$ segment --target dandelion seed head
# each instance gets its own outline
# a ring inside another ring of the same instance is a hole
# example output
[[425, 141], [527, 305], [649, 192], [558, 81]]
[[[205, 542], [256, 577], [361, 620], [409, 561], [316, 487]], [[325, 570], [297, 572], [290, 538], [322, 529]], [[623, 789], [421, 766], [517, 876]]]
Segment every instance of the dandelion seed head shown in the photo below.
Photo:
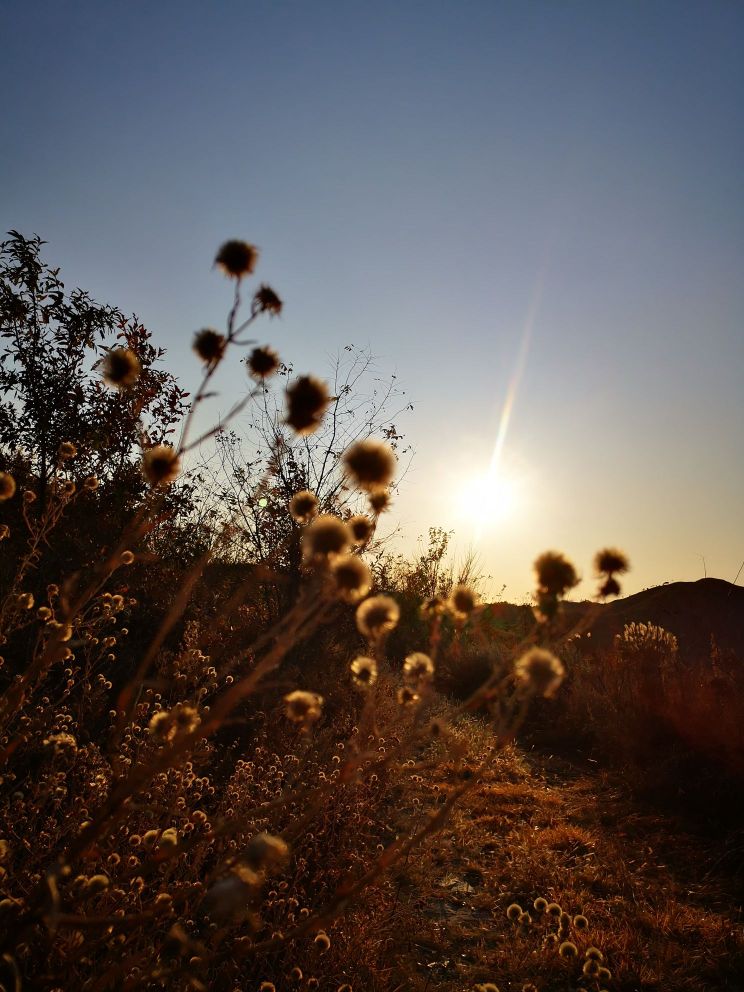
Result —
[[142, 370], [140, 361], [136, 354], [130, 348], [118, 347], [110, 350], [106, 355], [102, 364], [102, 371], [105, 382], [111, 387], [123, 390], [132, 387], [139, 377]]
[[229, 277], [239, 279], [254, 272], [259, 256], [258, 250], [254, 245], [238, 239], [231, 239], [222, 244], [215, 258], [215, 263]]
[[98, 478], [94, 476], [89, 476], [84, 479], [83, 484], [83, 488], [88, 491], [94, 491], [98, 488], [100, 483]]
[[604, 956], [601, 950], [591, 945], [585, 952], [585, 958], [588, 960], [592, 960], [596, 961], [600, 963], [604, 961]]
[[600, 969], [599, 963], [593, 959], [586, 959], [582, 968], [582, 973], [587, 976], [597, 976]]
[[575, 929], [579, 931], [584, 930], [588, 928], [588, 920], [583, 914], [579, 914], [574, 917], [573, 921], [573, 925]]
[[546, 911], [548, 915], [555, 918], [559, 918], [561, 916], [562, 912], [560, 905], [555, 902], [552, 902], [547, 905]]
[[120, 559], [121, 564], [126, 565], [130, 565], [134, 562], [135, 558], [133, 552], [129, 550], [125, 550], [120, 555]]

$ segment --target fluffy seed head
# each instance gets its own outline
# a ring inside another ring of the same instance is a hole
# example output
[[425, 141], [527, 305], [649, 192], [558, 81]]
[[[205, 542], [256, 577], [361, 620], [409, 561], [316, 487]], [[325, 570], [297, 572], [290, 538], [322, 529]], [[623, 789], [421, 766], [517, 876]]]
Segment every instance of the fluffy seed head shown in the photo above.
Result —
[[180, 460], [174, 448], [170, 445], [160, 444], [146, 450], [142, 459], [142, 472], [148, 482], [153, 486], [166, 485], [175, 480], [180, 470]]
[[314, 432], [320, 425], [324, 414], [330, 402], [330, 397], [325, 383], [314, 376], [306, 375], [295, 380], [286, 390], [287, 408], [286, 422], [300, 435], [306, 435]]
[[290, 514], [297, 523], [306, 524], [316, 516], [318, 512], [318, 500], [315, 494], [308, 490], [304, 490], [295, 494], [290, 501], [289, 506]]
[[552, 902], [547, 905], [546, 911], [548, 915], [554, 918], [558, 918], [561, 916], [562, 912], [560, 905], [555, 902]]
[[99, 486], [99, 481], [97, 477], [93, 476], [87, 476], [83, 481], [83, 489], [90, 491], [95, 491]]
[[141, 373], [141, 363], [136, 354], [130, 348], [114, 348], [108, 352], [103, 362], [102, 369], [104, 378], [107, 384], [115, 388], [124, 389], [131, 387], [137, 380]]
[[236, 239], [226, 241], [220, 248], [214, 262], [230, 277], [239, 279], [254, 272], [258, 259], [259, 253], [257, 248], [253, 245], [241, 240]]
[[548, 551], [538, 557], [533, 565], [536, 574], [538, 589], [554, 596], [562, 596], [570, 589], [578, 584], [579, 579], [572, 563], [560, 552]]
[[373, 526], [372, 522], [366, 515], [360, 514], [351, 517], [347, 522], [353, 537], [353, 541], [356, 546], [363, 547], [369, 540], [373, 531]]
[[611, 575], [615, 573], [622, 574], [628, 571], [629, 567], [629, 562], [627, 557], [621, 550], [614, 548], [605, 548], [597, 553], [594, 560], [595, 569], [598, 575]]
[[545, 649], [533, 647], [524, 654], [514, 663], [514, 674], [518, 681], [535, 693], [547, 697], [552, 696], [560, 685], [565, 675], [565, 668], [558, 658]]
[[358, 607], [356, 613], [356, 622], [359, 632], [372, 641], [383, 637], [392, 631], [396, 626], [400, 617], [400, 610], [398, 604], [392, 597], [385, 595], [377, 595], [362, 602]]
[[397, 692], [396, 697], [398, 702], [401, 706], [408, 707], [417, 703], [420, 699], [419, 694], [407, 686], [402, 686]]
[[454, 614], [459, 617], [464, 618], [470, 615], [477, 605], [477, 599], [475, 594], [471, 588], [465, 585], [457, 585], [452, 590], [449, 603], [451, 609]]
[[533, 904], [534, 908], [537, 912], [543, 913], [547, 910], [548, 906], [547, 900], [543, 897], [539, 897], [535, 899]]
[[579, 914], [573, 918], [573, 924], [574, 928], [578, 931], [584, 930], [588, 928], [588, 920], [583, 914]]
[[606, 598], [612, 596], [619, 596], [621, 589], [619, 582], [612, 576], [608, 576], [599, 587], [599, 597]]
[[58, 451], [59, 458], [62, 460], [67, 460], [75, 458], [78, 452], [76, 445], [72, 442], [66, 441], [60, 444]]
[[130, 550], [126, 550], [121, 553], [120, 558], [121, 564], [126, 565], [130, 565], [134, 562], [135, 558], [134, 554]]
[[390, 494], [388, 489], [384, 487], [379, 487], [368, 493], [368, 499], [370, 507], [374, 514], [378, 515], [386, 510], [390, 504]]
[[373, 491], [380, 487], [387, 487], [392, 480], [396, 462], [394, 453], [389, 445], [375, 439], [369, 438], [357, 442], [347, 449], [344, 455], [343, 460], [347, 473], [358, 487], [368, 492]]
[[564, 941], [559, 948], [559, 953], [562, 958], [574, 958], [578, 955], [578, 950], [575, 944], [570, 941]]
[[323, 697], [319, 694], [300, 690], [296, 690], [284, 696], [286, 716], [293, 722], [307, 726], [317, 721], [322, 714]]
[[12, 475], [4, 471], [0, 473], [0, 502], [6, 501], [12, 498], [16, 491], [16, 482]]
[[255, 378], [264, 379], [274, 374], [280, 366], [280, 360], [278, 354], [270, 346], [266, 345], [252, 350], [247, 362], [250, 372]]
[[281, 300], [271, 287], [265, 284], [261, 285], [254, 295], [253, 299], [252, 310], [254, 313], [265, 312], [272, 316], [278, 316], [281, 312], [283, 305]]
[[600, 969], [599, 963], [595, 960], [591, 959], [586, 959], [581, 970], [583, 974], [590, 977], [597, 976]]
[[403, 667], [403, 675], [406, 682], [410, 685], [417, 686], [431, 681], [434, 675], [434, 664], [431, 658], [426, 654], [422, 652], [413, 652], [406, 657]]
[[348, 554], [336, 557], [331, 564], [331, 575], [334, 581], [338, 597], [348, 603], [356, 603], [370, 592], [372, 580], [370, 569], [357, 555]]
[[374, 659], [366, 656], [359, 656], [352, 661], [350, 668], [353, 680], [355, 685], [360, 688], [367, 688], [371, 686], [376, 682], [378, 674], [377, 664]]
[[516, 903], [512, 903], [507, 907], [506, 914], [508, 919], [514, 922], [518, 921], [523, 911], [521, 906]]
[[225, 336], [213, 329], [206, 328], [199, 331], [195, 334], [193, 345], [193, 350], [202, 361], [208, 366], [213, 366], [218, 364], [222, 358], [225, 352], [227, 342]]
[[327, 951], [330, 947], [331, 942], [328, 936], [325, 932], [321, 931], [316, 936], [314, 939], [314, 943], [315, 949], [321, 952]]
[[351, 547], [351, 534], [346, 524], [339, 518], [333, 515], [326, 514], [317, 517], [305, 530], [302, 535], [302, 542], [303, 558], [307, 564], [327, 564], [331, 556], [345, 554]]
[[289, 848], [286, 842], [280, 837], [268, 833], [262, 832], [251, 838], [245, 849], [245, 857], [250, 866], [256, 870], [263, 870], [277, 868], [286, 862], [289, 857]]
[[588, 960], [594, 960], [600, 963], [604, 961], [604, 956], [601, 950], [591, 945], [585, 952], [585, 958]]

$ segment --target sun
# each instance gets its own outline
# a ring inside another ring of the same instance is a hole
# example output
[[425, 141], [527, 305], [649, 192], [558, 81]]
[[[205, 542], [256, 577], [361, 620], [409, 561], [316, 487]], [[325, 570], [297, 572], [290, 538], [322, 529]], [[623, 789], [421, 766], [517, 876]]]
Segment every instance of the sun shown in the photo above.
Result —
[[475, 531], [484, 531], [503, 523], [514, 517], [518, 506], [518, 484], [516, 478], [500, 471], [494, 476], [487, 474], [472, 477], [463, 481], [458, 488], [456, 499], [458, 514], [461, 518], [468, 520]]

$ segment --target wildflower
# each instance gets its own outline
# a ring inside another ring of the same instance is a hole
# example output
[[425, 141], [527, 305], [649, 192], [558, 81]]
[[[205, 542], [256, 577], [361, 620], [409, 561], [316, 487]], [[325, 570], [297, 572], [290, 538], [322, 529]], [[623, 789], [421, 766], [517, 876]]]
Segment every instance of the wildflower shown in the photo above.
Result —
[[371, 520], [365, 515], [360, 514], [351, 517], [347, 522], [352, 534], [354, 544], [359, 547], [363, 547], [369, 540], [373, 531], [373, 525]]
[[559, 952], [560, 956], [567, 959], [576, 957], [578, 953], [578, 950], [575, 944], [570, 941], [564, 941], [559, 948]]
[[226, 242], [221, 246], [215, 259], [215, 263], [230, 277], [240, 279], [245, 275], [249, 275], [253, 273], [258, 260], [259, 253], [256, 247], [244, 241], [235, 239]]
[[476, 606], [477, 600], [474, 592], [467, 585], [458, 585], [453, 588], [450, 596], [449, 605], [454, 615], [459, 618], [466, 618], [472, 613]]
[[356, 610], [356, 622], [359, 632], [364, 636], [370, 639], [382, 638], [396, 627], [400, 617], [400, 609], [395, 600], [385, 595], [377, 595], [362, 602]]
[[390, 494], [388, 489], [384, 487], [378, 487], [368, 493], [368, 501], [373, 512], [378, 515], [386, 510], [390, 503]]
[[290, 501], [289, 506], [290, 514], [297, 523], [306, 524], [318, 514], [318, 500], [314, 493], [308, 490], [304, 490], [295, 494]]
[[282, 301], [276, 293], [267, 284], [261, 284], [259, 288], [254, 295], [252, 305], [252, 313], [266, 312], [272, 317], [280, 314], [283, 307]]
[[506, 911], [507, 918], [513, 922], [518, 921], [523, 911], [521, 906], [517, 903], [513, 903], [509, 905]]
[[286, 705], [286, 715], [292, 722], [306, 725], [311, 724], [319, 720], [322, 714], [323, 697], [319, 694], [300, 690], [296, 690], [284, 696], [284, 701]]
[[573, 924], [574, 928], [578, 931], [584, 930], [588, 928], [588, 919], [584, 915], [580, 914], [575, 916], [573, 920]]
[[330, 939], [324, 931], [320, 931], [314, 939], [314, 945], [316, 949], [321, 952], [327, 951], [330, 947]]
[[324, 414], [330, 402], [330, 397], [325, 383], [315, 377], [307, 375], [296, 379], [286, 392], [287, 404], [287, 413], [286, 422], [299, 434], [303, 435], [313, 433], [320, 425]]
[[514, 671], [516, 678], [532, 692], [547, 697], [552, 696], [563, 680], [565, 673], [564, 665], [550, 652], [541, 648], [533, 647], [524, 654], [515, 662]]
[[267, 345], [253, 349], [247, 361], [248, 366], [251, 373], [254, 377], [263, 379], [267, 378], [276, 372], [280, 365], [280, 360], [276, 351]]
[[376, 682], [378, 674], [377, 664], [375, 660], [367, 656], [359, 656], [351, 663], [350, 668], [354, 683], [358, 687], [363, 688], [367, 688], [371, 686]]
[[72, 442], [66, 441], [60, 444], [58, 451], [59, 458], [62, 460], [67, 460], [75, 458], [78, 453], [76, 445]]
[[388, 444], [369, 438], [359, 441], [348, 448], [343, 457], [344, 466], [347, 472], [358, 486], [365, 491], [370, 492], [389, 485], [392, 479], [395, 468], [395, 456]]
[[542, 897], [539, 897], [534, 900], [533, 906], [536, 911], [541, 913], [545, 912], [548, 908], [548, 903], [546, 899]]
[[88, 491], [95, 491], [99, 486], [99, 479], [94, 476], [87, 476], [83, 481], [83, 488]]
[[345, 554], [349, 550], [351, 543], [351, 534], [345, 523], [337, 517], [332, 515], [320, 515], [305, 530], [302, 536], [302, 547], [304, 560], [308, 563], [326, 564], [330, 556]]
[[548, 904], [546, 909], [546, 913], [550, 916], [554, 918], [558, 918], [561, 916], [562, 912], [560, 905], [554, 902]]
[[594, 960], [600, 963], [604, 961], [604, 956], [600, 949], [593, 946], [590, 946], [585, 952], [585, 958], [588, 960]]
[[405, 707], [411, 706], [417, 703], [420, 699], [419, 694], [407, 686], [405, 686], [398, 689], [396, 698], [399, 704]]
[[166, 485], [173, 481], [178, 476], [180, 469], [180, 460], [174, 448], [166, 444], [160, 444], [146, 450], [142, 459], [142, 471], [147, 481], [153, 486]]
[[339, 598], [348, 603], [356, 603], [370, 592], [372, 577], [369, 567], [356, 555], [349, 554], [336, 557], [331, 565], [331, 573]]
[[433, 662], [429, 656], [422, 652], [413, 652], [406, 657], [403, 667], [403, 675], [406, 682], [412, 685], [419, 685], [431, 681], [434, 674], [434, 666]]
[[278, 867], [285, 863], [289, 857], [289, 845], [280, 837], [263, 832], [251, 838], [245, 850], [245, 856], [250, 866], [256, 870], [263, 870]]
[[107, 354], [102, 365], [104, 378], [108, 385], [120, 389], [130, 388], [137, 380], [141, 373], [141, 364], [139, 358], [131, 349], [118, 347], [110, 350]]
[[134, 554], [130, 550], [126, 550], [121, 553], [120, 557], [120, 561], [122, 565], [129, 565], [134, 562], [135, 558]]
[[579, 580], [574, 567], [561, 553], [549, 551], [538, 557], [533, 565], [536, 574], [538, 589], [554, 596], [562, 596], [570, 589], [577, 585]]
[[16, 482], [12, 475], [3, 471], [0, 474], [0, 502], [6, 501], [12, 498], [16, 491]]
[[212, 328], [206, 328], [199, 331], [195, 334], [192, 348], [197, 355], [207, 366], [215, 366], [220, 362], [224, 355], [227, 343], [225, 336]]

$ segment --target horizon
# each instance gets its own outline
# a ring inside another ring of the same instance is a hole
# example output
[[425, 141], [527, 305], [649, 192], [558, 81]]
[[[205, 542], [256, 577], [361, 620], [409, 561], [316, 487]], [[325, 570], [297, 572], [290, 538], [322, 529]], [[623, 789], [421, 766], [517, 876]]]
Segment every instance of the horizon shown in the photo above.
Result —
[[[45, 257], [71, 286], [140, 316], [186, 389], [195, 387], [200, 372], [190, 344], [197, 328], [221, 325], [230, 303], [230, 286], [209, 267], [222, 240], [242, 236], [262, 248], [256, 280], [271, 283], [286, 303], [282, 318], [260, 328], [287, 363], [324, 378], [333, 355], [350, 342], [372, 350], [381, 379], [393, 376], [415, 408], [397, 424], [417, 453], [386, 523], [402, 532], [394, 543], [409, 555], [430, 526], [455, 530], [455, 557], [474, 547], [493, 590], [518, 603], [532, 588], [532, 561], [548, 547], [566, 552], [585, 579], [571, 598], [592, 597], [592, 555], [601, 545], [620, 545], [632, 561], [621, 595], [709, 574], [732, 582], [744, 557], [741, 493], [744, 489], [744, 284], [744, 129], [742, 125], [744, 9], [722, 3], [575, 5], [434, 3], [423, 10], [383, 2], [375, 8], [224, 3], [216, 13], [191, 3], [114, 11], [83, 3], [5, 9], [15, 45], [0, 71], [10, 100], [0, 130], [7, 153], [1, 169], [3, 227], [46, 239]], [[218, 412], [246, 387], [240, 368], [221, 376]]]

